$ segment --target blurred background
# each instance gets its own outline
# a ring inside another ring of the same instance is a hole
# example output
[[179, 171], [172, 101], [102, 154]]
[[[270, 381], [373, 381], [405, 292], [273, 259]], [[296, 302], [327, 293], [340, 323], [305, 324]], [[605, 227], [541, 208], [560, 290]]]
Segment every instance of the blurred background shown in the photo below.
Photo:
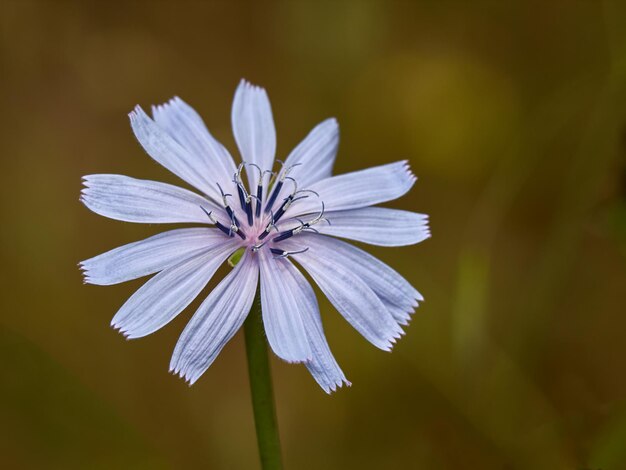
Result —
[[1, 0], [1, 196], [0, 466], [4, 468], [192, 468], [245, 469], [258, 467], [242, 337], [238, 334], [194, 388], [167, 373], [174, 343], [198, 302], [156, 335], [130, 342], [109, 328], [109, 319], [143, 280], [110, 287], [84, 286], [76, 263], [103, 251], [157, 233], [164, 228], [117, 222], [94, 215], [78, 202], [82, 174], [113, 173], [180, 183], [146, 156], [133, 137], [126, 114], [138, 103], [145, 107], [179, 95], [199, 110], [214, 135], [236, 154], [230, 127], [230, 104], [237, 83], [243, 76], [269, 90], [278, 134], [278, 156], [284, 156], [317, 122], [335, 115], [343, 129], [336, 174], [408, 158], [419, 180], [410, 194], [392, 205], [431, 215], [433, 238], [413, 247], [369, 250], [407, 277], [426, 298], [393, 354], [385, 354], [366, 343], [320, 295], [323, 319], [331, 347], [353, 386], [327, 397], [303, 368], [272, 360], [286, 468], [561, 469], [626, 469], [626, 64], [626, 10], [615, 1], [432, 2], [365, 1], [206, 2], [178, 1], [81, 2]]

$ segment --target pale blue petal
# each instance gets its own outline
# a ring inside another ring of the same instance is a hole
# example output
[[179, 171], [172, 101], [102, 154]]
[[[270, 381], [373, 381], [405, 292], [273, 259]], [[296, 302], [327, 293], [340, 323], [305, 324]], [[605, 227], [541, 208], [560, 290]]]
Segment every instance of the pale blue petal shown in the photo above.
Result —
[[[402, 334], [402, 330], [376, 294], [358, 275], [340, 262], [333, 252], [327, 251], [320, 253], [318, 249], [314, 254], [311, 249], [301, 254], [292, 255], [292, 259], [298, 262], [310, 275], [344, 318], [369, 341], [379, 348], [387, 351], [391, 350], [393, 343]], [[298, 235], [298, 240], [291, 239], [281, 243], [281, 249], [297, 250], [308, 246], [308, 237]], [[323, 238], [314, 234], [311, 238]]]
[[184, 228], [164, 232], [140, 241], [134, 242], [111, 250], [89, 259], [81, 262], [80, 266], [84, 273], [85, 282], [90, 284], [103, 285], [109, 285], [119, 283], [149, 275], [170, 267], [217, 244], [223, 242], [225, 238], [224, 234], [215, 229], [209, 228]]
[[407, 211], [376, 207], [365, 208], [325, 213], [325, 217], [331, 224], [321, 223], [314, 227], [321, 233], [381, 246], [400, 246], [416, 244], [430, 237], [430, 232], [427, 215]]
[[192, 384], [206, 371], [226, 344], [240, 328], [251, 309], [257, 287], [258, 277], [258, 260], [247, 252], [237, 265], [208, 296], [198, 309], [182, 333], [175, 348], [170, 364], [170, 371], [179, 375]]
[[383, 297], [379, 296], [379, 297], [396, 322], [404, 326], [408, 325], [412, 315], [415, 310], [415, 306], [400, 307], [390, 302]]
[[152, 107], [155, 122], [187, 150], [196, 163], [195, 167], [199, 173], [198, 177], [206, 174], [206, 179], [202, 178], [202, 184], [206, 184], [208, 179], [210, 194], [215, 197], [219, 197], [215, 182], [219, 182], [224, 187], [227, 182], [231, 181], [236, 170], [235, 164], [227, 149], [211, 135], [199, 114], [189, 105], [178, 97], [174, 97], [168, 103]]
[[317, 125], [294, 149], [285, 161], [285, 168], [291, 168], [289, 175], [297, 180], [299, 187], [305, 188], [316, 182], [331, 176], [333, 167], [337, 152], [339, 141], [339, 128], [336, 119], [330, 118]]
[[317, 193], [319, 197], [309, 194], [307, 198], [295, 202], [288, 211], [286, 216], [296, 216], [319, 211], [323, 200], [326, 211], [335, 211], [353, 209], [370, 206], [399, 198], [411, 189], [416, 179], [405, 160], [389, 164], [331, 177], [317, 182], [307, 188]]
[[223, 184], [229, 182], [230, 178], [218, 181], [205, 160], [189, 151], [150, 118], [141, 107], [136, 106], [133, 112], [129, 114], [131, 125], [137, 139], [144, 149], [151, 157], [170, 171], [215, 200], [219, 202], [219, 194], [216, 182]]
[[312, 355], [307, 338], [307, 334], [300, 314], [297, 299], [301, 293], [297, 291], [292, 291], [285, 278], [290, 276], [289, 271], [290, 263], [280, 259], [274, 259], [269, 250], [260, 250], [259, 254], [261, 297], [263, 321], [267, 338], [270, 345], [275, 354], [287, 362], [303, 362], [311, 360]]
[[292, 293], [298, 308], [293, 312], [297, 312], [302, 319], [305, 328], [312, 353], [312, 360], [306, 363], [307, 368], [314, 378], [326, 393], [331, 393], [344, 384], [350, 385], [343, 372], [337, 363], [330, 350], [324, 333], [318, 305], [314, 291], [304, 275], [289, 261], [281, 259], [276, 261], [286, 266], [281, 282], [284, 286], [284, 290]]
[[89, 209], [98, 214], [107, 217], [128, 222], [151, 223], [184, 223], [188, 222], [211, 223], [201, 208], [201, 206], [210, 211], [222, 210], [205, 198], [183, 188], [159, 182], [137, 179], [122, 175], [98, 174], [83, 177], [85, 187], [81, 192], [81, 200]]
[[396, 321], [402, 324], [406, 323], [423, 297], [412, 285], [398, 273], [390, 267], [370, 254], [348, 243], [329, 237], [312, 234], [301, 234], [297, 245], [301, 247], [308, 247], [308, 255], [315, 258], [330, 258], [367, 284], [386, 306], [396, 306], [388, 309]]
[[[271, 170], [274, 162], [276, 146], [276, 136], [272, 112], [269, 100], [265, 90], [242, 80], [235, 93], [232, 110], [232, 125], [235, 138], [243, 160], [247, 163], [252, 163], [264, 170]], [[247, 173], [251, 192], [255, 192], [259, 175], [258, 171], [249, 167]]]
[[113, 318], [111, 325], [129, 338], [136, 338], [148, 335], [161, 328], [169, 322], [188, 306], [207, 284], [219, 267], [240, 244], [234, 239], [225, 238], [223, 243], [215, 247], [165, 270], [154, 276], [130, 297]]

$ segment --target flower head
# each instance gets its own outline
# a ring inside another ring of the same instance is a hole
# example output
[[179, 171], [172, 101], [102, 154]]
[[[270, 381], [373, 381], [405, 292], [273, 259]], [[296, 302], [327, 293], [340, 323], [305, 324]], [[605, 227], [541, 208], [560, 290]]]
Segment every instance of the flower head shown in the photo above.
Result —
[[152, 158], [198, 190], [194, 192], [168, 184], [109, 174], [86, 175], [80, 200], [95, 213], [118, 220], [142, 223], [193, 223], [200, 227], [174, 229], [112, 250], [81, 263], [86, 283], [108, 285], [155, 274], [122, 305], [111, 324], [128, 338], [139, 338], [155, 332], [173, 319], [197, 297], [223, 263], [237, 250], [244, 251], [240, 261], [206, 298], [186, 326], [174, 350], [169, 369], [192, 384], [205, 372], [226, 344], [241, 327], [252, 306], [259, 281], [264, 329], [273, 352], [287, 362], [304, 363], [326, 393], [348, 382], [334, 358], [325, 338], [316, 297], [301, 269], [305, 270], [348, 322], [375, 346], [389, 351], [423, 297], [394, 270], [362, 250], [334, 237], [339, 237], [381, 246], [399, 246], [417, 243], [430, 236], [426, 215], [372, 206], [403, 196], [416, 181], [405, 160], [338, 176], [331, 176], [339, 139], [338, 123], [332, 118], [317, 125], [284, 161], [275, 161], [276, 136], [269, 100], [263, 89], [242, 81], [237, 89], [232, 110], [232, 128], [243, 161], [237, 165], [227, 150], [210, 134], [199, 115], [179, 97], [152, 109], [152, 119], [138, 105], [130, 115], [131, 126], [139, 142]]

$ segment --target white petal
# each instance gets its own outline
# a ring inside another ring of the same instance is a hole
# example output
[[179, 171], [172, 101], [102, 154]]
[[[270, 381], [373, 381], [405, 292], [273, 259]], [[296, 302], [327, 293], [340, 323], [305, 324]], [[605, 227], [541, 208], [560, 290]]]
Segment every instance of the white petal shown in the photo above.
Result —
[[343, 384], [350, 385], [331, 352], [325, 337], [315, 294], [310, 284], [301, 272], [288, 260], [276, 260], [286, 266], [285, 275], [281, 278], [284, 284], [284, 290], [292, 293], [298, 308], [293, 312], [297, 312], [302, 319], [305, 328], [312, 353], [312, 360], [306, 363], [306, 367], [321, 387], [328, 393], [334, 391]]
[[260, 250], [259, 255], [259, 260], [261, 279], [261, 296], [263, 321], [268, 341], [275, 354], [287, 362], [304, 362], [310, 360], [312, 356], [303, 322], [299, 312], [299, 308], [296, 298], [300, 292], [293, 292], [286, 280], [290, 275], [288, 270], [291, 264], [285, 260], [274, 259], [268, 250]]
[[118, 329], [129, 338], [136, 338], [146, 336], [161, 328], [175, 317], [190, 304], [206, 285], [219, 267], [233, 251], [237, 250], [238, 242], [233, 239], [226, 239], [224, 243], [163, 271], [152, 278], [131, 296], [115, 315], [111, 323], [114, 328]]
[[83, 177], [85, 187], [81, 192], [81, 201], [92, 211], [103, 216], [124, 221], [146, 223], [175, 223], [188, 222], [211, 223], [201, 208], [201, 206], [210, 211], [220, 211], [222, 210], [204, 198], [192, 192], [179, 187], [159, 182], [136, 179], [122, 175], [98, 174]]
[[[264, 170], [271, 170], [274, 162], [276, 146], [276, 135], [270, 102], [264, 89], [242, 80], [235, 93], [232, 110], [232, 123], [234, 135], [242, 157], [245, 162], [255, 164]], [[259, 173], [250, 167], [247, 173], [251, 192], [255, 194]]]
[[170, 371], [180, 375], [192, 384], [205, 372], [225, 345], [241, 327], [251, 308], [256, 291], [258, 278], [258, 264], [256, 259], [247, 252], [237, 265], [208, 296], [198, 309], [182, 333], [175, 348], [170, 364]]
[[[235, 163], [226, 148], [211, 135], [199, 114], [189, 105], [179, 98], [175, 97], [166, 103], [152, 108], [155, 122], [187, 150], [194, 160], [196, 171], [202, 175], [206, 175], [212, 195], [218, 197], [215, 181], [223, 185], [227, 182], [231, 181], [236, 170]], [[207, 182], [203, 179], [203, 184]]]
[[[310, 248], [309, 251], [291, 256], [306, 270], [337, 309], [355, 329], [361, 333], [366, 339], [379, 348], [387, 351], [391, 350], [392, 345], [403, 332], [381, 300], [373, 291], [358, 275], [342, 264], [332, 252], [317, 250], [314, 254]], [[308, 246], [308, 238], [314, 238], [299, 235], [297, 241], [288, 240], [281, 243], [281, 248], [292, 250]], [[315, 235], [318, 239], [323, 237]]]
[[417, 306], [419, 301], [423, 300], [422, 295], [407, 281], [398, 273], [390, 267], [370, 254], [348, 243], [329, 237], [304, 233], [299, 235], [298, 246], [304, 246], [310, 248], [306, 254], [314, 258], [329, 258], [356, 276], [369, 286], [376, 295], [387, 305], [393, 305], [399, 308], [403, 314], [393, 308], [390, 312], [398, 322], [405, 323]]
[[305, 188], [316, 182], [331, 176], [339, 142], [339, 130], [337, 122], [334, 118], [330, 118], [317, 125], [294, 149], [285, 161], [285, 168], [292, 168], [289, 175], [297, 180], [298, 184], [301, 188]]
[[152, 158], [185, 181], [216, 200], [219, 198], [216, 182], [223, 183], [229, 182], [230, 178], [225, 180], [217, 180], [217, 175], [211, 171], [211, 167], [207, 165], [205, 160], [190, 152], [157, 124], [145, 113], [141, 107], [136, 106], [133, 112], [129, 114], [131, 125], [137, 139], [144, 149]]
[[407, 211], [376, 207], [363, 208], [344, 211], [326, 212], [324, 216], [331, 224], [321, 223], [314, 227], [321, 233], [340, 237], [380, 246], [402, 246], [418, 243], [430, 237], [427, 215]]
[[396, 199], [408, 192], [417, 178], [412, 174], [406, 161], [400, 161], [389, 164], [327, 178], [311, 185], [308, 189], [318, 193], [319, 197], [312, 195], [293, 204], [287, 213], [287, 217], [320, 211], [322, 200], [327, 211], [334, 211], [361, 208]]
[[85, 283], [101, 285], [110, 285], [142, 277], [163, 270], [215, 245], [224, 241], [225, 235], [215, 229], [209, 228], [184, 228], [161, 233], [143, 240], [131, 243], [106, 252], [80, 263], [81, 269], [84, 269]]

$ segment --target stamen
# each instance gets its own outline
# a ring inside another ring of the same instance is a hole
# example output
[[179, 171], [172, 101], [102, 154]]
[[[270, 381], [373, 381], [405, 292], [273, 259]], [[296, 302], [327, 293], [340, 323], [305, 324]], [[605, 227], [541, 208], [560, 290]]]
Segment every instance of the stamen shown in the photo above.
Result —
[[302, 199], [309, 197], [307, 196], [303, 196], [296, 198], [295, 199], [293, 194], [285, 198], [283, 203], [276, 213], [275, 216], [275, 221], [278, 221], [284, 214], [291, 205], [296, 201]]
[[256, 198], [257, 202], [255, 211], [255, 215], [258, 219], [261, 215], [261, 210], [263, 194], [263, 180], [265, 173], [270, 173], [271, 176], [274, 173], [270, 170], [261, 171], [260, 167], [256, 166], [259, 170], [260, 173], [259, 178], [257, 185], [257, 193]]
[[238, 226], [236, 222], [236, 217], [235, 219], [232, 215], [230, 230], [238, 235], [244, 240], [246, 239], [246, 235], [243, 232]]
[[246, 207], [246, 203], [247, 195], [245, 187], [241, 183], [237, 183], [237, 187], [240, 205], [244, 211]]
[[272, 240], [273, 243], [277, 243], [281, 241], [285, 240], [291, 237], [295, 234], [295, 229], [291, 229], [280, 233], [275, 237]]
[[222, 224], [216, 219], [212, 215], [212, 211], [208, 211], [202, 206], [199, 207], [204, 211], [207, 216], [216, 227], [228, 236], [233, 237], [232, 230], [226, 227]]
[[256, 217], [259, 218], [261, 214], [261, 209], [263, 192], [262, 179], [261, 177], [257, 186], [257, 200], [255, 212]]
[[232, 196], [232, 194], [226, 193], [225, 194], [219, 183], [216, 183], [219, 189], [222, 196], [223, 202], [224, 207], [228, 215], [235, 226], [239, 227], [241, 225], [240, 224], [235, 215], [227, 200], [227, 196]]
[[271, 212], [271, 219], [264, 231], [258, 238], [260, 239], [258, 240], [262, 240], [268, 236], [272, 228], [274, 228], [277, 232], [278, 230], [275, 224], [275, 220], [273, 212], [269, 211]]
[[324, 221], [331, 225], [330, 221], [327, 219], [323, 217], [323, 216], [325, 212], [325, 208], [324, 201], [321, 201], [322, 205], [322, 208], [319, 214], [312, 220], [307, 223], [308, 227], [309, 227], [318, 223], [322, 221]]
[[[301, 163], [297, 163], [289, 167], [285, 168], [284, 164], [281, 160], [277, 160], [283, 165], [279, 178], [267, 203], [265, 210], [266, 214], [271, 209], [279, 194], [281, 190], [284, 183], [284, 180], [288, 178], [288, 174], [294, 167], [301, 165]], [[291, 180], [295, 182], [294, 178], [289, 178]]]
[[241, 172], [244, 166], [244, 163], [242, 163], [238, 166], [237, 171], [234, 175], [233, 182], [237, 185], [240, 204], [242, 209], [245, 210], [245, 205], [247, 193], [245, 187], [241, 178]]
[[286, 258], [289, 256], [306, 252], [309, 248], [307, 247], [303, 249], [298, 251], [286, 251], [279, 249], [274, 248], [270, 248], [271, 253], [275, 255], [274, 258]]
[[[254, 219], [253, 215], [251, 202], [252, 198], [257, 199], [255, 195], [248, 194], [245, 200], [245, 210], [247, 217], [248, 225], [251, 226], [253, 225]], [[259, 204], [257, 201], [257, 205]]]
[[280, 233], [271, 240], [275, 243], [282, 241], [300, 233], [305, 230], [311, 231], [315, 233], [320, 233], [315, 229], [311, 227], [321, 221], [325, 221], [330, 224], [328, 220], [323, 217], [325, 210], [325, 206], [322, 200], [322, 208], [319, 214], [315, 218], [308, 222], [303, 222], [301, 219], [297, 218], [298, 222], [300, 222], [300, 226]]
[[251, 198], [252, 196], [248, 194], [243, 183], [240, 178], [240, 175], [236, 175], [236, 179], [235, 181], [237, 185], [239, 199], [241, 208], [246, 213], [247, 217], [248, 225], [251, 226], [253, 225], [253, 219], [251, 203]]
[[251, 250], [254, 252], [256, 252], [264, 246], [268, 241], [263, 241], [265, 242], [259, 243], [257, 244], [252, 246]]
[[265, 213], [269, 212], [269, 211], [273, 205], [279, 193], [282, 188], [284, 180], [278, 180], [276, 184], [272, 193], [268, 201], [267, 202], [265, 209]]
[[318, 193], [312, 190], [295, 190], [295, 191], [286, 198], [285, 198], [283, 203], [276, 213], [275, 216], [275, 221], [278, 221], [292, 204], [297, 201], [309, 197], [307, 196], [295, 197], [297, 194], [309, 192], [314, 194], [319, 197]]

